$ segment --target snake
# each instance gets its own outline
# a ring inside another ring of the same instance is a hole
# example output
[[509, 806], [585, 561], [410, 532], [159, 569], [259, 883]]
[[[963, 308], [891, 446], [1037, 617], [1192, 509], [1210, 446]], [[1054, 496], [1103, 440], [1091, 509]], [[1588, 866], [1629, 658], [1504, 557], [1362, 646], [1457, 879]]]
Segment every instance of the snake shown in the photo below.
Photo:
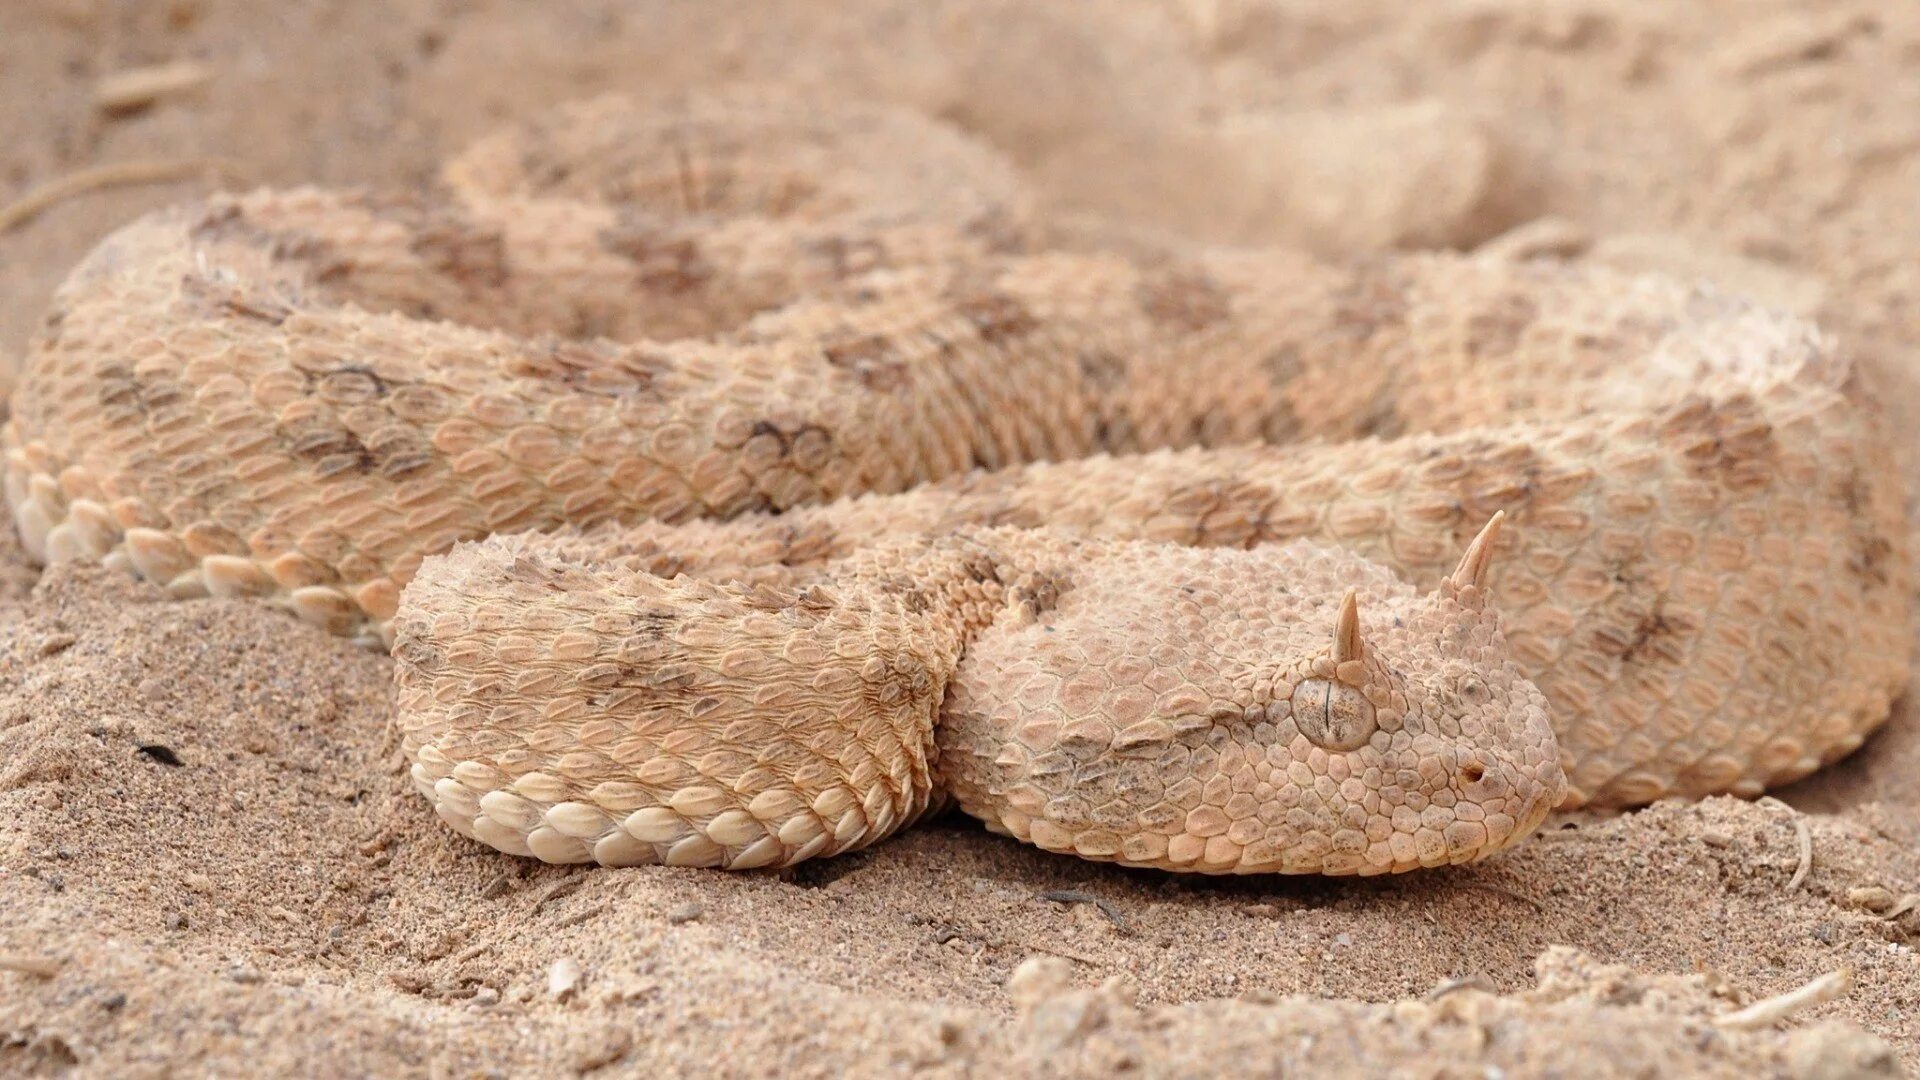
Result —
[[1852, 752], [1886, 717], [1909, 672], [1911, 569], [1902, 489], [1875, 404], [1846, 352], [1811, 323], [1702, 284], [1566, 262], [1446, 252], [1359, 254], [1343, 262], [1256, 248], [1109, 245], [1055, 225], [1006, 159], [956, 127], [901, 107], [738, 90], [569, 104], [483, 136], [416, 193], [299, 188], [220, 195], [145, 216], [108, 236], [71, 272], [31, 344], [3, 435], [5, 498], [31, 558], [122, 567], [177, 597], [251, 598], [394, 656], [396, 725], [413, 783], [450, 827], [498, 850], [554, 862], [772, 868], [864, 847], [950, 805], [1023, 842], [1089, 859], [1188, 872], [1374, 874], [1477, 861], [1523, 840], [1557, 807], [1635, 807], [1666, 796], [1756, 795]]

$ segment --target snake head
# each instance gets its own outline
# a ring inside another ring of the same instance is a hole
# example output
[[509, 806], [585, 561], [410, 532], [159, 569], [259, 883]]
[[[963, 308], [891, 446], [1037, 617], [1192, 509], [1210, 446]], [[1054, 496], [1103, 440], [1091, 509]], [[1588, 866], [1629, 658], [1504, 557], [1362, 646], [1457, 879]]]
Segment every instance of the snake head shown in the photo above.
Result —
[[1125, 863], [1208, 873], [1381, 873], [1477, 860], [1526, 837], [1561, 799], [1566, 789], [1544, 697], [1509, 656], [1483, 577], [1495, 534], [1484, 532], [1453, 577], [1426, 594], [1350, 553], [1303, 542], [1243, 552], [1134, 545], [1089, 563], [1042, 624], [983, 636], [968, 653], [942, 723], [941, 768], [961, 806], [1000, 830], [1050, 849]]

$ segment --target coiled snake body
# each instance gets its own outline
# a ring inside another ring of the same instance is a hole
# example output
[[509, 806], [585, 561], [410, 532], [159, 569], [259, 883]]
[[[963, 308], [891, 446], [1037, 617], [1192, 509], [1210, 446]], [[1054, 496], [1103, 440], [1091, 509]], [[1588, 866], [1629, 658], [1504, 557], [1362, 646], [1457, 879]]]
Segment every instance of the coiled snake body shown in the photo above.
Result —
[[113, 235], [72, 275], [34, 345], [6, 432], [6, 495], [27, 548], [42, 560], [106, 559], [183, 595], [261, 596], [335, 632], [391, 644], [412, 776], [447, 822], [495, 847], [556, 861], [771, 866], [872, 843], [949, 798], [993, 827], [1055, 851], [1187, 871], [1371, 873], [1476, 859], [1524, 837], [1555, 804], [1635, 805], [1668, 794], [1759, 793], [1857, 747], [1906, 681], [1910, 568], [1897, 480], [1847, 365], [1810, 326], [1702, 288], [1590, 269], [1427, 254], [1331, 266], [1286, 253], [1209, 251], [1144, 258], [1049, 249], [1009, 168], [958, 134], [901, 111], [730, 96], [644, 106], [609, 99], [575, 106], [476, 144], [426, 200], [316, 191], [260, 192], [150, 216]]

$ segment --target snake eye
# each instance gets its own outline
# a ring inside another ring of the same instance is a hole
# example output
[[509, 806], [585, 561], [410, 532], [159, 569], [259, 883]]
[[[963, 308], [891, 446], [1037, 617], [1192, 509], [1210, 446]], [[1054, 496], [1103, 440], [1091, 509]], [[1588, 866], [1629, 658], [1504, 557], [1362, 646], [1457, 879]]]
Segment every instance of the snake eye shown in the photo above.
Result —
[[1365, 744], [1377, 729], [1376, 709], [1363, 693], [1348, 685], [1324, 679], [1304, 679], [1294, 690], [1290, 702], [1292, 715], [1298, 730], [1316, 745], [1324, 749], [1339, 751], [1353, 750]]

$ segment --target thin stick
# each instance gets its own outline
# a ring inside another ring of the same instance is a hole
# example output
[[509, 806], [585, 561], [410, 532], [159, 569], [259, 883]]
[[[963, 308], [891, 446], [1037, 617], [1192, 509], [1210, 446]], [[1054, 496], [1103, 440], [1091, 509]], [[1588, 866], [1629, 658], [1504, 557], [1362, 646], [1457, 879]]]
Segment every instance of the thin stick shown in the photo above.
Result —
[[1758, 1001], [1740, 1010], [1715, 1018], [1714, 1023], [1720, 1027], [1733, 1030], [1754, 1030], [1767, 1027], [1804, 1009], [1834, 1001], [1849, 993], [1855, 975], [1850, 967], [1844, 967], [1819, 977], [1796, 989]]
[[102, 78], [95, 86], [94, 106], [103, 113], [115, 115], [137, 111], [152, 105], [163, 98], [197, 90], [212, 79], [213, 71], [205, 65], [190, 60], [120, 71]]
[[184, 160], [143, 159], [100, 165], [64, 175], [35, 188], [9, 204], [0, 207], [0, 233], [5, 233], [33, 219], [57, 204], [81, 194], [114, 187], [179, 181], [205, 175], [224, 176], [229, 179], [240, 178], [245, 172], [238, 163], [225, 159], [203, 158]]
[[1798, 865], [1786, 887], [1787, 891], [1794, 891], [1807, 879], [1812, 863], [1812, 843], [1810, 830], [1804, 818], [1796, 817], [1794, 821], [1798, 856]]
[[1423, 996], [1426, 1001], [1433, 1002], [1456, 992], [1469, 989], [1489, 993], [1495, 992], [1496, 987], [1484, 973], [1476, 973], [1468, 976], [1452, 978], [1440, 982]]
[[1796, 870], [1785, 887], [1787, 891], [1795, 890], [1805, 881], [1811, 869], [1813, 852], [1810, 829], [1804, 817], [1795, 808], [1774, 796], [1764, 796], [1757, 800], [1757, 804], [1779, 809], [1788, 814], [1794, 826], [1796, 834], [1797, 862]]
[[1092, 904], [1117, 928], [1123, 932], [1130, 933], [1132, 929], [1118, 907], [1109, 900], [1086, 892], [1074, 890], [1048, 890], [1037, 894], [1040, 899], [1062, 904]]
[[611, 907], [611, 903], [599, 903], [567, 916], [558, 922], [557, 927], [562, 928], [570, 927], [590, 920], [604, 913]]
[[1003, 945], [1013, 945], [1030, 951], [1043, 953], [1074, 961], [1096, 969], [1105, 969], [1108, 965], [1101, 958], [1089, 955], [1084, 952], [1069, 949], [1061, 945], [1010, 939], [996, 943]]
[[585, 875], [576, 875], [560, 879], [551, 885], [535, 898], [530, 912], [536, 912], [544, 905], [551, 901], [570, 895], [581, 887], [586, 881]]
[[1489, 882], [1470, 881], [1461, 883], [1463, 888], [1484, 892], [1500, 896], [1528, 905], [1537, 912], [1544, 913], [1545, 908], [1539, 901], [1509, 888]]
[[62, 966], [61, 961], [52, 958], [15, 954], [0, 954], [0, 970], [12, 971], [39, 978], [53, 978]]

